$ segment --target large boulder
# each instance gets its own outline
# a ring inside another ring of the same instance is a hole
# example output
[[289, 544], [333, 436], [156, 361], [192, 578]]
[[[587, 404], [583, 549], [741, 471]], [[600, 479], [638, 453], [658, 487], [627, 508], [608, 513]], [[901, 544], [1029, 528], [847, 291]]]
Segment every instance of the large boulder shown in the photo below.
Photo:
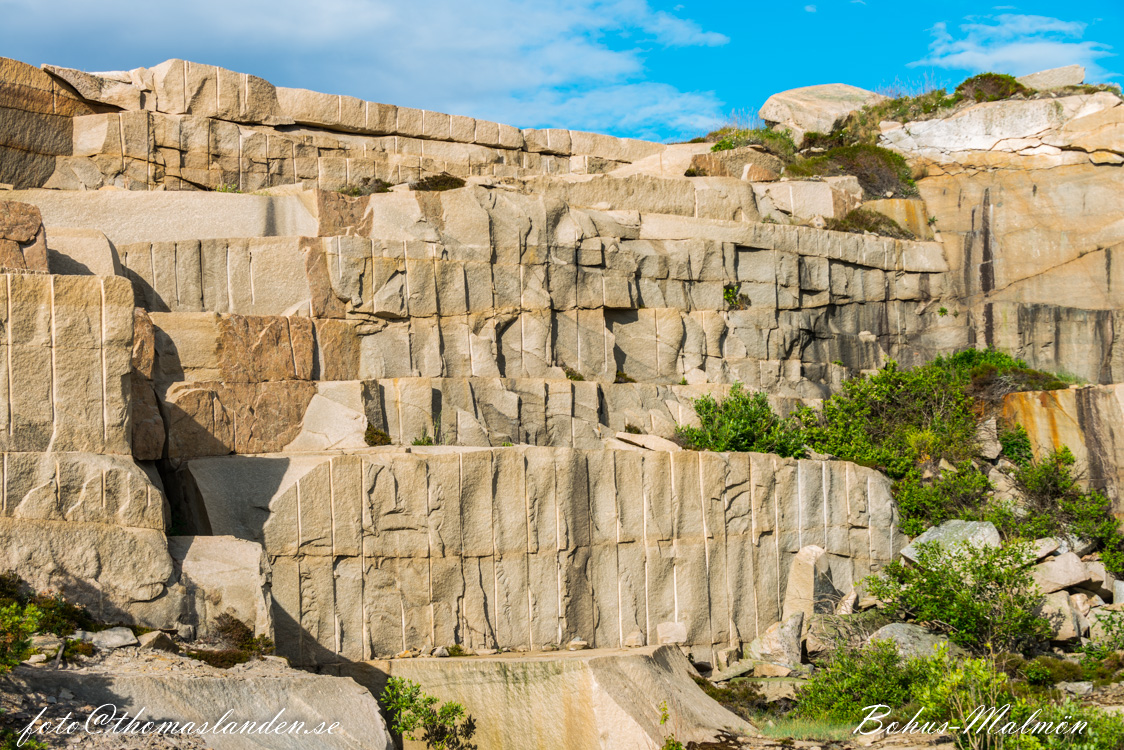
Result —
[[829, 133], [849, 114], [867, 105], [884, 100], [885, 96], [850, 85], [834, 83], [797, 88], [772, 95], [761, 108], [759, 116], [768, 123], [781, 128], [788, 129], [797, 145], [802, 145], [805, 134], [810, 132]]
[[174, 536], [168, 538], [168, 547], [181, 582], [194, 596], [196, 621], [188, 624], [196, 626], [198, 635], [207, 635], [220, 615], [229, 615], [247, 625], [257, 635], [273, 638], [271, 584], [271, 569], [259, 543], [226, 536]]
[[952, 656], [964, 654], [964, 650], [951, 643], [947, 637], [936, 634], [919, 625], [898, 622], [889, 624], [872, 633], [867, 639], [866, 643], [872, 643], [878, 641], [890, 641], [894, 644], [899, 654], [904, 658], [926, 657], [931, 656], [944, 644]]
[[1032, 570], [1033, 579], [1042, 593], [1047, 594], [1064, 589], [1085, 584], [1090, 580], [1090, 572], [1080, 558], [1074, 552], [1068, 552], [1047, 560], [1035, 566]]
[[[624, 652], [593, 650], [566, 651], [532, 655], [516, 654], [439, 659], [399, 659], [340, 665], [339, 670], [379, 695], [389, 676], [415, 680], [428, 693], [444, 701], [459, 701], [477, 721], [476, 744], [490, 750], [520, 750], [524, 748], [656, 748], [662, 746], [665, 738], [672, 731], [682, 743], [710, 743], [725, 732], [745, 735], [752, 727], [705, 695], [692, 681], [689, 661], [678, 646], [649, 646]], [[665, 700], [671, 718], [667, 726], [659, 724], [659, 705]]]
[[918, 547], [926, 543], [935, 543], [943, 550], [947, 550], [963, 543], [976, 547], [999, 547], [1001, 542], [999, 533], [993, 523], [956, 520], [952, 520], [927, 530], [921, 535], [913, 540], [900, 554], [910, 562], [917, 563]]
[[[233, 722], [234, 728], [206, 733], [205, 746], [214, 750], [304, 750], [313, 746], [319, 750], [384, 750], [394, 747], [374, 696], [350, 679], [298, 671], [273, 658], [241, 664], [223, 671], [171, 653], [147, 652], [142, 660], [126, 652], [113, 652], [106, 660], [78, 671], [21, 667], [0, 680], [0, 691], [24, 695], [38, 693], [53, 696], [72, 696], [88, 705], [114, 708], [145, 721], [200, 725], [205, 721], [211, 726], [224, 715], [223, 728]], [[88, 737], [93, 748], [124, 747], [119, 736], [117, 745], [97, 744], [94, 736], [75, 733], [74, 738]], [[189, 741], [200, 734], [182, 734], [183, 744], [174, 747], [197, 748]], [[272, 719], [271, 729], [285, 722], [280, 731], [253, 731]], [[66, 714], [51, 707], [43, 718], [52, 720]], [[146, 738], [144, 747], [171, 747], [154, 743], [155, 734]], [[325, 730], [335, 722], [332, 732], [313, 733], [322, 722]], [[304, 722], [303, 730], [288, 731], [294, 722]], [[254, 728], [238, 731], [247, 722], [257, 722]]]
[[1086, 71], [1083, 66], [1075, 64], [1067, 66], [1045, 70], [1023, 76], [1016, 79], [1019, 83], [1029, 88], [1037, 90], [1046, 90], [1064, 87], [1081, 85], [1084, 81]]
[[762, 182], [778, 180], [784, 169], [784, 164], [779, 158], [752, 146], [747, 146], [727, 150], [697, 154], [691, 158], [690, 169], [705, 176], [718, 177], [734, 177], [753, 182]]
[[833, 583], [829, 559], [825, 550], [814, 545], [801, 548], [791, 561], [781, 618], [784, 622], [798, 613], [803, 614], [804, 622], [809, 624], [813, 614], [834, 613], [836, 603], [842, 597]]

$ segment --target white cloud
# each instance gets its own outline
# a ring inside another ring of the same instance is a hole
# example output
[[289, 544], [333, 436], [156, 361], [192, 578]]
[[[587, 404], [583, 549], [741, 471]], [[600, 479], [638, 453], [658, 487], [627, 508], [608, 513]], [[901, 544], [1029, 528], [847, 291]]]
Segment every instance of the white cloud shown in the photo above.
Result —
[[0, 50], [35, 64], [46, 62], [90, 70], [125, 69], [181, 57], [253, 73], [276, 83], [530, 126], [547, 125], [664, 137], [703, 130], [721, 120], [722, 102], [711, 92], [682, 91], [666, 83], [648, 79], [644, 59], [664, 48], [725, 45], [730, 39], [677, 14], [652, 8], [646, 0], [322, 0], [313, 6], [302, 0], [194, 0], [190, 3], [153, 3], [148, 0], [54, 0], [0, 0]]
[[804, 5], [804, 10], [809, 13], [816, 13], [818, 8], [814, 5], [806, 5], [805, 7]]
[[1074, 64], [1085, 65], [1089, 80], [1099, 80], [1113, 76], [1096, 62], [1113, 54], [1111, 45], [1084, 39], [1087, 24], [1043, 16], [1003, 14], [978, 18], [969, 17], [958, 29], [959, 33], [954, 36], [943, 21], [931, 29], [933, 37], [928, 57], [910, 64], [969, 70], [977, 72], [990, 71], [1022, 75], [1040, 70]]

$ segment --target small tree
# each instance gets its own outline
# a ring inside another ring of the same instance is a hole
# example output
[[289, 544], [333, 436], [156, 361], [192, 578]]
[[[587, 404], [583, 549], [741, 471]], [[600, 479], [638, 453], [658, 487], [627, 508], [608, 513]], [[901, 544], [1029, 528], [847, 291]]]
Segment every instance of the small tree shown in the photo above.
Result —
[[1034, 559], [1028, 544], [1014, 543], [999, 547], [976, 547], [965, 542], [946, 549], [935, 543], [924, 543], [918, 546], [916, 566], [894, 561], [885, 567], [882, 575], [864, 579], [867, 590], [903, 618], [920, 622], [934, 630], [947, 633], [953, 642], [977, 652], [1019, 650], [1050, 638], [1051, 628], [1046, 619], [1035, 614], [1044, 600], [1033, 581], [1028, 566]]
[[381, 695], [381, 701], [391, 717], [391, 730], [401, 738], [424, 741], [427, 747], [436, 750], [476, 750], [477, 746], [470, 741], [476, 730], [475, 721], [460, 703], [448, 702], [438, 706], [438, 699], [423, 692], [419, 683], [403, 678], [391, 677]]

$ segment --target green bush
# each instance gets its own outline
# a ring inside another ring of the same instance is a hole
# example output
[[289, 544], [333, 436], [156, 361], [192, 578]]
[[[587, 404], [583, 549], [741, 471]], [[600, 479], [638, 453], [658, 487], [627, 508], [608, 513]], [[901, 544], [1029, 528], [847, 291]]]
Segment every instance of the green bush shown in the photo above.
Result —
[[773, 130], [766, 128], [727, 128], [710, 134], [719, 138], [711, 148], [712, 152], [728, 150], [751, 145], [757, 145], [786, 162], [791, 162], [795, 156], [797, 148], [788, 130]]
[[388, 433], [369, 424], [366, 429], [364, 435], [365, 441], [368, 446], [381, 446], [390, 445], [392, 441]]
[[[979, 750], [1115, 750], [1124, 746], [1124, 719], [1095, 708], [1068, 702], [1054, 703], [1047, 694], [1033, 693], [1023, 684], [1014, 681], [987, 658], [953, 658], [943, 646], [934, 656], [903, 661], [891, 644], [883, 643], [842, 654], [817, 672], [798, 693], [796, 713], [809, 718], [830, 718], [854, 723], [863, 733], [877, 729], [877, 725], [863, 721], [873, 706], [889, 706], [891, 713], [878, 720], [884, 727], [891, 721], [902, 722], [917, 715], [919, 724], [937, 727], [946, 722], [954, 729], [957, 748]], [[1030, 720], [1029, 731], [1041, 722], [1086, 722], [1087, 726], [1080, 734], [1059, 734], [1042, 731], [1007, 736], [999, 731], [1010, 721], [1016, 730]], [[980, 707], [1006, 709], [989, 734], [985, 721], [973, 715]]]
[[435, 175], [431, 175], [421, 179], [413, 184], [413, 189], [419, 191], [442, 191], [461, 188], [466, 184], [463, 179], [447, 173], [442, 173]]
[[903, 228], [889, 217], [876, 211], [858, 208], [851, 211], [844, 217], [839, 219], [833, 218], [827, 220], [826, 228], [830, 230], [862, 234], [868, 232], [879, 235], [900, 239], [911, 240], [916, 239], [913, 233]]
[[448, 702], [438, 706], [438, 699], [423, 692], [417, 683], [403, 678], [390, 677], [379, 699], [390, 717], [390, 729], [400, 737], [422, 741], [435, 750], [476, 750], [476, 745], [470, 741], [476, 730], [475, 721], [460, 703]]
[[909, 197], [917, 194], [909, 165], [900, 154], [874, 145], [860, 144], [833, 147], [825, 153], [795, 162], [787, 167], [786, 174], [797, 177], [852, 175], [856, 177], [868, 197], [883, 198], [889, 192], [895, 197]]
[[895, 484], [893, 493], [902, 517], [901, 530], [908, 535], [917, 536], [928, 528], [953, 519], [978, 517], [981, 506], [986, 502], [991, 486], [986, 476], [968, 460], [957, 465], [957, 471], [941, 473], [930, 479], [925, 479], [916, 471], [911, 472]]
[[864, 579], [867, 590], [903, 619], [926, 623], [930, 628], [947, 634], [954, 643], [976, 652], [997, 651], [1021, 651], [1049, 639], [1052, 632], [1048, 620], [1034, 614], [1045, 600], [1034, 584], [1028, 567], [1035, 559], [1028, 544], [1012, 543], [996, 548], [972, 546], [965, 543], [945, 549], [934, 543], [918, 544], [917, 565], [896, 561], [887, 565], [879, 575]]
[[1019, 466], [1025, 466], [1033, 462], [1033, 453], [1028, 433], [1022, 425], [1016, 425], [1012, 427], [1003, 426], [999, 431], [998, 437], [1001, 448], [1001, 454], [1006, 458]]
[[748, 393], [741, 383], [735, 383], [725, 399], [717, 401], [710, 394], [694, 400], [693, 405], [700, 422], [700, 427], [679, 426], [675, 432], [685, 447], [695, 450], [774, 453], [789, 457], [802, 457], [805, 453], [802, 430], [793, 420], [781, 418], [773, 411], [764, 392]]
[[884, 704], [897, 708], [909, 702], [913, 685], [920, 676], [921, 662], [903, 660], [892, 641], [875, 641], [864, 647], [841, 649], [825, 664], [820, 667], [797, 693], [795, 712], [797, 716], [812, 719], [826, 719], [838, 721], [857, 721], [868, 712], [864, 708], [878, 704]]
[[1005, 538], [1035, 539], [1050, 536], [1069, 534], [1095, 543], [1108, 570], [1114, 573], [1124, 573], [1124, 535], [1112, 512], [1112, 501], [1099, 491], [1083, 491], [1074, 472], [1075, 459], [1069, 448], [1063, 447], [1038, 461], [1030, 460], [1019, 467], [1012, 478], [1026, 499], [1018, 508], [1000, 506], [989, 509], [984, 517], [995, 524]]
[[15, 573], [0, 574], [0, 608], [15, 604], [23, 607], [33, 604], [40, 614], [39, 628], [41, 632], [64, 636], [68, 635], [79, 629], [86, 630], [100, 630], [107, 627], [96, 622], [86, 609], [68, 602], [57, 592], [34, 593]]
[[989, 73], [980, 74], [965, 80], [956, 88], [955, 95], [964, 99], [979, 102], [990, 102], [1008, 99], [1014, 96], [1031, 94], [1032, 90], [1021, 84], [1012, 75]]
[[21, 605], [12, 603], [0, 608], [0, 675], [25, 659], [30, 647], [30, 636], [38, 630], [42, 612], [33, 604]]
[[807, 442], [814, 450], [885, 471], [891, 478], [902, 479], [924, 463], [936, 464], [942, 458], [954, 463], [971, 459], [974, 454], [976, 423], [971, 410], [971, 400], [963, 390], [955, 373], [947, 368], [929, 365], [903, 371], [892, 360], [876, 374], [857, 377], [845, 381], [840, 392], [825, 401], [818, 413], [806, 408], [797, 414], [807, 431]]
[[1025, 677], [1027, 682], [1032, 685], [1052, 685], [1062, 682], [1069, 682], [1082, 680], [1084, 676], [1081, 665], [1067, 660], [1048, 656], [1039, 656], [1032, 660], [1024, 663], [1020, 670]]

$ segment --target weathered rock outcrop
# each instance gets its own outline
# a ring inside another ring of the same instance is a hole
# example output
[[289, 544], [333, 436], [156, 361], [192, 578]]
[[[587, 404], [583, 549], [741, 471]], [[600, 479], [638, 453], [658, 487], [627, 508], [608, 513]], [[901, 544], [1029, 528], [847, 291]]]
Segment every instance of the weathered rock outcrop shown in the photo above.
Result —
[[464, 643], [476, 648], [557, 646], [578, 638], [596, 647], [621, 647], [627, 635], [638, 630], [647, 643], [656, 643], [659, 623], [684, 623], [685, 642], [700, 653], [752, 640], [781, 614], [792, 555], [808, 544], [823, 547], [835, 586], [842, 590], [895, 556], [904, 544], [885, 477], [842, 462], [794, 461], [766, 455], [614, 450], [581, 451], [543, 448], [460, 449], [415, 447], [326, 455], [233, 457], [193, 460], [184, 464], [183, 477], [206, 532], [260, 541], [272, 561], [278, 651], [304, 664], [389, 656], [405, 649]]
[[[351, 679], [295, 671], [279, 660], [255, 661], [222, 671], [174, 654], [148, 651], [142, 656], [133, 649], [124, 649], [97, 663], [73, 671], [20, 667], [0, 680], [0, 690], [47, 696], [69, 695], [101, 712], [128, 712], [130, 719], [143, 711], [137, 728], [154, 721], [147, 738], [136, 733], [113, 736], [109, 730], [124, 731], [130, 722], [95, 724], [88, 725], [102, 734], [89, 736], [80, 729], [70, 735], [83, 747], [120, 748], [123, 742], [153, 741], [153, 733], [164, 722], [174, 722], [183, 735], [170, 726], [162, 730], [170, 742], [183, 741], [187, 747], [207, 747], [216, 750], [302, 750], [313, 747], [329, 750], [383, 750], [394, 747], [373, 695]], [[62, 719], [65, 713], [52, 711], [47, 703], [48, 710], [43, 719]], [[227, 731], [213, 731], [216, 721]], [[204, 721], [211, 731], [199, 733]], [[116, 740], [116, 744], [100, 744], [104, 740]]]
[[[486, 657], [443, 659], [399, 659], [341, 666], [338, 670], [378, 694], [389, 677], [412, 678], [441, 699], [459, 701], [478, 720], [477, 744], [494, 750], [623, 747], [657, 750], [672, 733], [680, 742], [713, 742], [724, 734], [746, 736], [753, 728], [706, 696], [691, 680], [691, 666], [677, 647], [662, 646], [623, 651], [586, 651], [530, 655], [508, 654]], [[667, 703], [669, 723], [661, 726], [659, 704]]]
[[1114, 502], [1114, 510], [1118, 516], [1124, 516], [1121, 492], [1124, 487], [1124, 400], [1124, 385], [1076, 387], [1054, 391], [1014, 393], [1006, 397], [1003, 407], [1004, 417], [1027, 428], [1035, 456], [1041, 459], [1050, 451], [1068, 447], [1075, 457], [1079, 474], [1087, 486], [1104, 491]]
[[[1119, 289], [1112, 252], [1120, 247], [1121, 100], [1106, 92], [980, 104], [882, 133], [922, 174], [919, 199], [866, 202], [924, 239], [915, 242], [815, 228], [864, 202], [856, 177], [784, 180], [781, 162], [754, 149], [713, 154], [704, 143], [668, 146], [560, 129], [525, 130], [458, 116], [278, 87], [251, 75], [184, 61], [100, 75], [0, 60], [0, 182], [15, 187], [0, 204], [0, 469], [0, 567], [70, 595], [105, 619], [208, 634], [219, 615], [233, 615], [298, 663], [352, 675], [376, 687], [387, 674], [414, 676], [443, 698], [467, 702], [493, 746], [599, 746], [601, 736], [654, 748], [661, 739], [654, 707], [664, 696], [684, 715], [680, 740], [709, 738], [730, 719], [691, 691], [684, 654], [728, 667], [741, 651], [794, 663], [811, 622], [905, 548], [885, 476], [845, 462], [687, 451], [671, 441], [677, 424], [694, 424], [694, 398], [725, 395], [735, 381], [767, 392], [778, 411], [831, 394], [849, 376], [896, 360], [907, 366], [972, 345], [995, 344], [1040, 366], [1103, 382], [1119, 379]], [[1116, 426], [1124, 421], [1113, 389], [1092, 387], [1007, 400], [1041, 445], [1067, 442], [1091, 468], [1093, 484], [1117, 493]], [[846, 86], [774, 96], [767, 119], [803, 132], [828, 129], [874, 95]], [[1051, 606], [1073, 625], [1058, 638], [1080, 637], [1114, 581], [1082, 562], [1080, 592], [1053, 591]], [[366, 660], [449, 645], [535, 651], [523, 659], [428, 659], [359, 667]], [[180, 680], [134, 675], [113, 689], [184, 712]], [[635, 655], [542, 655], [572, 641], [599, 649], [649, 645]], [[435, 192], [419, 180], [444, 173], [465, 179], [464, 186]], [[204, 696], [244, 702], [252, 680]], [[370, 711], [369, 702], [332, 683], [349, 710]], [[571, 714], [545, 704], [574, 690]], [[289, 686], [282, 679], [263, 688], [270, 701]]]
[[1124, 304], [1112, 257], [1124, 240], [1124, 215], [1119, 197], [1124, 179], [1124, 101], [1112, 92], [976, 104], [944, 118], [913, 122], [884, 131], [883, 143], [907, 156], [929, 175], [917, 183], [944, 245], [961, 302], [967, 309], [969, 343], [996, 347], [1019, 355], [1038, 368], [1071, 373], [1101, 383], [1124, 380], [1118, 341], [1119, 311]]

